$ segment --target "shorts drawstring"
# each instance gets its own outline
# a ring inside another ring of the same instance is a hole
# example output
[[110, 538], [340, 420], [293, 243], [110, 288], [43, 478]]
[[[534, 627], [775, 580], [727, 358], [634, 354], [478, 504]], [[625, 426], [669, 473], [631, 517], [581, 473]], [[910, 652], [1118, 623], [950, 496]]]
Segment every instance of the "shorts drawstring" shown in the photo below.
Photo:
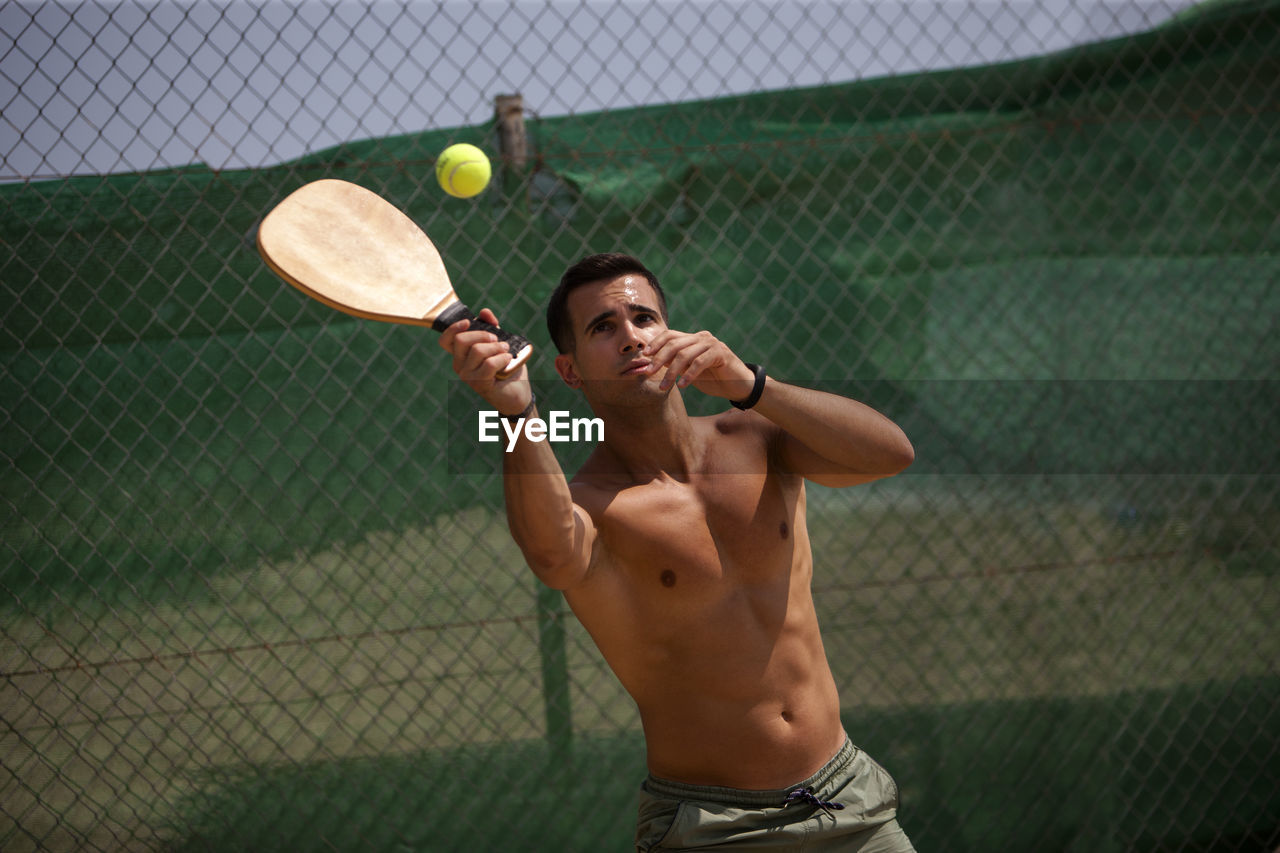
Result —
[[783, 806], [790, 805], [797, 802], [804, 802], [822, 809], [827, 814], [832, 816], [832, 810], [842, 810], [845, 805], [835, 802], [823, 801], [815, 795], [812, 789], [807, 787], [803, 787], [792, 791], [787, 796]]

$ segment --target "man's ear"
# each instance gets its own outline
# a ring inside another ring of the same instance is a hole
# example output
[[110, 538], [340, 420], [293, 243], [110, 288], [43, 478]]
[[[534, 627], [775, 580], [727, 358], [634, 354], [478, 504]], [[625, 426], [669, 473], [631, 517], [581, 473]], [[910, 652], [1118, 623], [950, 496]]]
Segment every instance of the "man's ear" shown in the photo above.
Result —
[[556, 369], [564, 383], [571, 388], [577, 389], [582, 386], [582, 381], [576, 372], [576, 368], [572, 354], [558, 354], [554, 361]]

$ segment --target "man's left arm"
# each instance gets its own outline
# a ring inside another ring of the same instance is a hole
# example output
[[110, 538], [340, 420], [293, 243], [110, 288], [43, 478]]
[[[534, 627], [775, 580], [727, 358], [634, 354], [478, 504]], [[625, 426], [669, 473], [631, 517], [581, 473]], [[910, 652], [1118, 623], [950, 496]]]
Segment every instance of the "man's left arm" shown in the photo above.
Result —
[[[791, 385], [766, 377], [764, 388], [753, 409], [781, 429], [776, 448], [778, 462], [786, 469], [822, 485], [840, 488], [898, 474], [914, 460], [914, 449], [902, 430], [891, 420], [870, 407], [848, 398]], [[705, 393], [731, 400], [742, 400], [750, 396], [755, 380], [755, 373], [723, 343], [708, 332], [688, 333], [667, 329], [645, 346], [645, 354], [651, 358], [650, 373], [666, 368], [663, 385], [691, 386]]]
[[768, 378], [754, 410], [782, 429], [777, 448], [778, 461], [784, 468], [825, 486], [844, 487], [895, 475], [910, 465], [914, 459], [914, 449], [903, 431], [891, 420], [867, 405], [845, 397], [791, 385]]

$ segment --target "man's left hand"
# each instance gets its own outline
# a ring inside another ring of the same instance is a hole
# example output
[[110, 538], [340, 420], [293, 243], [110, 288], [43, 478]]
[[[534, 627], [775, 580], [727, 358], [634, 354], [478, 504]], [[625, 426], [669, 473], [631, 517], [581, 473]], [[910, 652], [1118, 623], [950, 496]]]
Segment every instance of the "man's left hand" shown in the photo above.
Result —
[[663, 391], [675, 385], [680, 388], [693, 387], [700, 392], [730, 400], [741, 400], [751, 395], [756, 375], [728, 346], [707, 331], [689, 333], [666, 329], [658, 334], [644, 346], [642, 354], [651, 360], [647, 369], [649, 373], [655, 373], [665, 367], [667, 372], [659, 385]]

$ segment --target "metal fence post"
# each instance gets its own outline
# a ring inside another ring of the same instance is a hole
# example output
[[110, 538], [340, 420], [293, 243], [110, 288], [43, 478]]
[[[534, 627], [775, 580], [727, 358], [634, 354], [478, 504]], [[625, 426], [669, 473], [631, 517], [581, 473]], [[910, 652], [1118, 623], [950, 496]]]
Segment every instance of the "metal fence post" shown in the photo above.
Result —
[[572, 726], [565, 635], [563, 620], [562, 597], [558, 591], [540, 585], [537, 595], [537, 616], [547, 737], [552, 766], [563, 766], [568, 757], [572, 736]]

